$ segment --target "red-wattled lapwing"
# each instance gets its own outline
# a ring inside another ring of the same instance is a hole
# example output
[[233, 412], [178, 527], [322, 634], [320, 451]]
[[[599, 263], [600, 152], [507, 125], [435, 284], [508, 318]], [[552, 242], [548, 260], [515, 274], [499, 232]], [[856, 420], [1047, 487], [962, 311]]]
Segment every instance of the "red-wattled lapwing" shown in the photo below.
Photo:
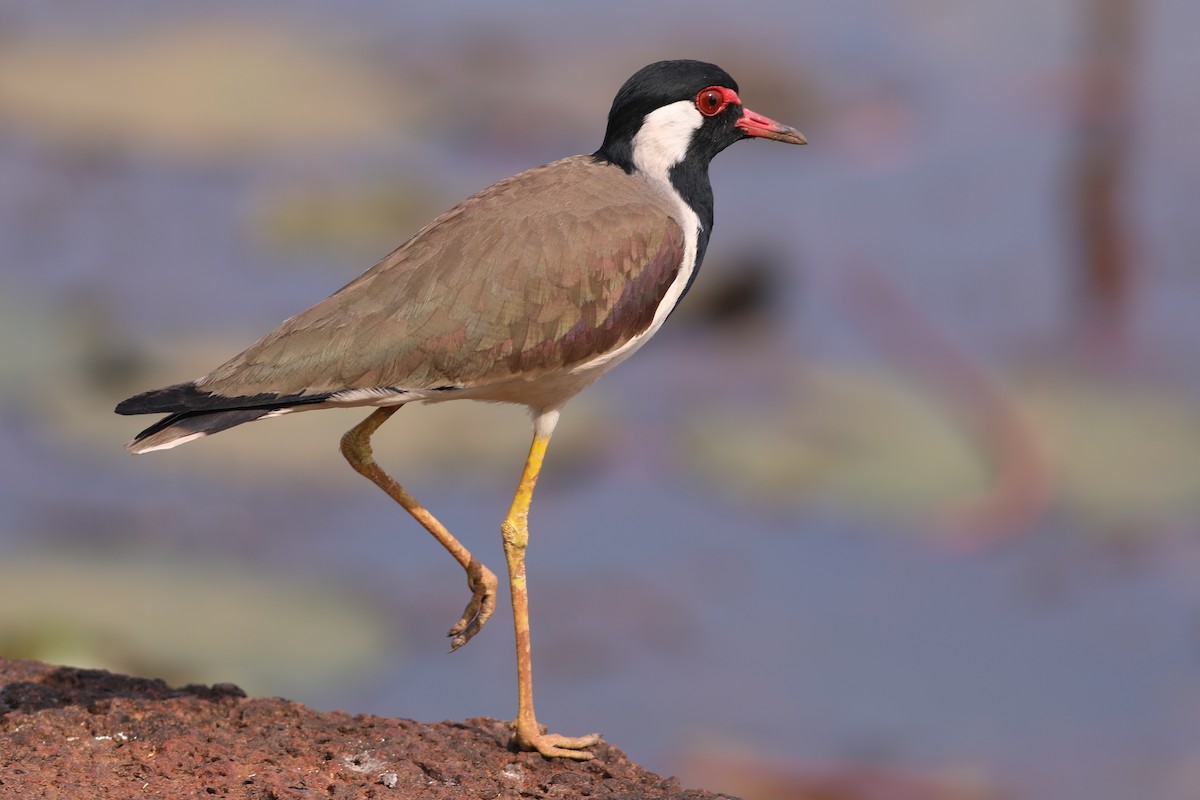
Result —
[[655, 333], [689, 287], [702, 260], [713, 224], [713, 198], [708, 175], [709, 160], [732, 143], [750, 136], [804, 145], [801, 133], [743, 107], [735, 81], [716, 65], [690, 60], [661, 61], [641, 69], [622, 86], [612, 104], [603, 145], [593, 154], [570, 157], [502, 180], [446, 212], [353, 282], [311, 308], [291, 318], [248, 349], [198, 380], [140, 394], [117, 405], [119, 414], [169, 413], [126, 446], [133, 454], [165, 449], [245, 423], [297, 411], [344, 406], [371, 406], [377, 409], [343, 436], [340, 449], [349, 463], [411, 513], [465, 568], [472, 599], [449, 633], [455, 650], [477, 634], [495, 609], [497, 578], [373, 459], [370, 437], [402, 404], [464, 399], [527, 405], [533, 416], [533, 442], [511, 507], [501, 526], [514, 614], [519, 688], [515, 744], [551, 756], [587, 759], [599, 736], [567, 737], [542, 732], [534, 715], [525, 565], [528, 510], [549, 440], [565, 403], [639, 348]]

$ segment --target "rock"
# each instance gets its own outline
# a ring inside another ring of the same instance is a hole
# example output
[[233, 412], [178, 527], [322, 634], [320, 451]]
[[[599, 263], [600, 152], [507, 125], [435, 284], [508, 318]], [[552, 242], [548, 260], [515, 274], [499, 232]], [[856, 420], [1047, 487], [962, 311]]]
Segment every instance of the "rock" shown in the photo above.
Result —
[[507, 723], [487, 718], [430, 724], [339, 712], [322, 713], [280, 698], [249, 698], [233, 684], [172, 688], [162, 681], [0, 658], [0, 797], [176, 798], [213, 796], [251, 800], [290, 800], [294, 798], [381, 798], [435, 800], [442, 798], [660, 798], [676, 800], [719, 800], [719, 795], [682, 788], [676, 779], [660, 777], [632, 763], [621, 751], [604, 743], [595, 749], [596, 758], [588, 762], [543, 759], [540, 755], [510, 751]]

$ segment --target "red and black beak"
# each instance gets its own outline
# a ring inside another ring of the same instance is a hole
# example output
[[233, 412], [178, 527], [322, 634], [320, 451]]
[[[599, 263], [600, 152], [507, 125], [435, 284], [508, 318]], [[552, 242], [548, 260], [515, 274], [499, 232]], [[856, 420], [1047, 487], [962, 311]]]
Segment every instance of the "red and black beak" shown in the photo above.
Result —
[[747, 137], [760, 137], [793, 144], [806, 144], [808, 140], [797, 130], [744, 107], [742, 115], [734, 125]]

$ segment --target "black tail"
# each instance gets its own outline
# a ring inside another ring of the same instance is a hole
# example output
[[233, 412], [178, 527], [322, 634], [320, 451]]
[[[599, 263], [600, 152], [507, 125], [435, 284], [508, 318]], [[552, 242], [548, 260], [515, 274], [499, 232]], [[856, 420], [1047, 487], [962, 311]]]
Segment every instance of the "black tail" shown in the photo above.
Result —
[[209, 412], [183, 412], [170, 415], [139, 433], [126, 447], [129, 452], [136, 454], [168, 448], [248, 422], [256, 420], [273, 413], [285, 413], [286, 410], [261, 408]]
[[116, 413], [126, 415], [170, 412], [168, 416], [144, 430], [125, 446], [133, 454], [168, 448], [248, 422], [322, 402], [329, 398], [328, 394], [282, 396], [275, 394], [260, 394], [251, 396], [229, 397], [200, 390], [195, 383], [184, 383], [142, 393], [121, 402], [115, 408]]

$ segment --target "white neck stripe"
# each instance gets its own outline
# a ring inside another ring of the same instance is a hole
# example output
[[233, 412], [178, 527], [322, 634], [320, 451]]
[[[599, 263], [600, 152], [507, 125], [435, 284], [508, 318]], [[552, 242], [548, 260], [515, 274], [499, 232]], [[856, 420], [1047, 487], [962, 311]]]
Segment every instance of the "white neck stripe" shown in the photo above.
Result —
[[632, 158], [635, 168], [650, 178], [669, 184], [670, 169], [684, 159], [694, 133], [702, 126], [704, 119], [691, 100], [683, 100], [659, 108], [647, 114], [632, 141]]

